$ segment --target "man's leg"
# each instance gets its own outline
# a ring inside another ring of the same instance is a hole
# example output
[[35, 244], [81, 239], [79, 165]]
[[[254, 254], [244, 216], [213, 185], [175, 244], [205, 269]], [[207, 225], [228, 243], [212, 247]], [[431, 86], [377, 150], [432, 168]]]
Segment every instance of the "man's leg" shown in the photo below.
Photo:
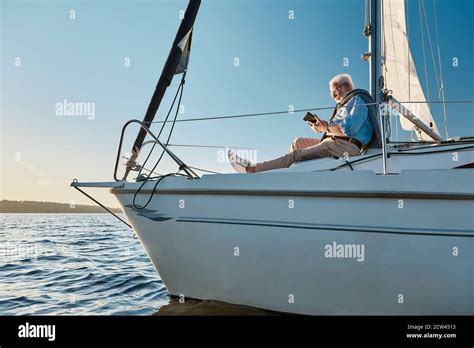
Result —
[[274, 169], [289, 167], [292, 163], [306, 159], [329, 156], [330, 154], [326, 148], [327, 145], [325, 141], [319, 142], [318, 143], [305, 149], [297, 149], [288, 153], [288, 154], [280, 157], [276, 159], [256, 164], [255, 169], [256, 172], [266, 171]]
[[332, 156], [343, 157], [347, 154], [349, 156], [357, 156], [361, 150], [356, 145], [344, 140], [335, 138], [326, 138], [317, 144], [304, 149], [298, 149], [276, 159], [256, 164], [255, 167], [255, 171], [258, 172], [281, 168], [289, 167], [292, 164], [299, 161]]
[[338, 157], [355, 156], [359, 155], [360, 151], [358, 146], [348, 141], [337, 138], [328, 137], [323, 140], [319, 145], [314, 146], [301, 150], [296, 157], [296, 161], [300, 161], [323, 157], [329, 157], [333, 156]]
[[299, 137], [301, 138], [297, 138], [293, 141], [291, 146], [288, 152], [289, 153], [293, 151], [310, 147], [316, 145], [320, 142], [320, 139], [314, 138], [307, 138]]

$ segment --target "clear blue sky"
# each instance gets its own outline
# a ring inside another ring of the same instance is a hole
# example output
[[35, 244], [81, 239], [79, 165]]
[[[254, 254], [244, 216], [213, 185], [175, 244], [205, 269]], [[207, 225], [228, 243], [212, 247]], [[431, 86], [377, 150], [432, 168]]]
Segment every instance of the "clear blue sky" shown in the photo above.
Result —
[[[88, 202], [67, 186], [74, 177], [88, 181], [111, 180], [120, 130], [129, 118], [142, 119], [179, 24], [179, 11], [185, 9], [187, 1], [1, 1], [1, 198], [84, 202]], [[285, 110], [292, 104], [296, 109], [334, 105], [328, 93], [328, 82], [332, 76], [343, 72], [351, 74], [357, 87], [368, 89], [368, 64], [360, 60], [360, 54], [367, 51], [367, 40], [361, 34], [364, 22], [364, 0], [304, 0], [296, 1], [204, 0], [196, 21], [190, 65], [183, 100], [185, 112], [180, 118]], [[301, 114], [209, 122], [181, 123], [176, 126], [171, 143], [186, 144], [203, 144], [273, 148], [259, 150], [258, 159], [263, 160], [281, 154], [295, 137], [314, 135], [301, 120]], [[436, 0], [447, 100], [474, 99], [473, 32], [474, 1], [470, 0]], [[472, 135], [474, 130], [472, 105], [448, 106], [450, 135]], [[175, 148], [176, 153], [192, 165], [230, 172], [227, 164], [217, 163], [217, 150]], [[422, 83], [426, 89], [421, 46], [418, 0], [409, 2], [412, 51]], [[56, 103], [64, 101], [95, 103], [95, 118], [56, 116]], [[427, 47], [428, 70], [430, 77], [430, 99], [438, 99], [429, 47]], [[180, 77], [170, 87], [156, 119], [163, 118]], [[424, 0], [434, 41], [433, 0]], [[435, 107], [432, 111], [441, 130], [440, 107]], [[98, 195], [108, 204], [116, 205], [106, 192]], [[137, 132], [130, 130], [126, 149], [130, 146]], [[289, 10], [294, 10], [294, 20], [287, 19]], [[123, 66], [125, 57], [130, 57], [130, 67]], [[240, 67], [234, 67], [234, 57], [239, 57]], [[458, 58], [459, 66], [452, 66], [453, 57]], [[343, 58], [349, 58], [349, 67], [343, 66]], [[329, 117], [329, 111], [318, 113], [324, 118]], [[15, 66], [17, 56], [21, 59], [21, 67]], [[70, 10], [75, 10], [75, 19], [70, 19]]]

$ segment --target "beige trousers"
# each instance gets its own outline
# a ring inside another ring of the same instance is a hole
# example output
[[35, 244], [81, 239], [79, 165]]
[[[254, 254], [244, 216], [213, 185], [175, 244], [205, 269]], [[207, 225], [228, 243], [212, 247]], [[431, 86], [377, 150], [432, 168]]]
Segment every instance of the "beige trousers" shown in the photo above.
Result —
[[291, 165], [296, 162], [312, 159], [326, 157], [334, 156], [338, 157], [353, 156], [359, 155], [360, 151], [359, 147], [352, 143], [342, 139], [328, 137], [323, 140], [312, 138], [298, 138], [294, 140], [287, 154], [276, 159], [256, 164], [256, 172], [266, 171], [274, 169], [289, 167]]

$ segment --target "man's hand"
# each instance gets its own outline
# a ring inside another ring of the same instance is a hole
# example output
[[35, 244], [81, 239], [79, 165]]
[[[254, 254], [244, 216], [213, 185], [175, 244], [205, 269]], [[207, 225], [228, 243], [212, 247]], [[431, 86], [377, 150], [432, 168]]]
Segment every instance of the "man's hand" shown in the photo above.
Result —
[[315, 132], [323, 132], [327, 130], [328, 128], [328, 122], [321, 120], [321, 122], [314, 123], [310, 122], [307, 122], [310, 126]]

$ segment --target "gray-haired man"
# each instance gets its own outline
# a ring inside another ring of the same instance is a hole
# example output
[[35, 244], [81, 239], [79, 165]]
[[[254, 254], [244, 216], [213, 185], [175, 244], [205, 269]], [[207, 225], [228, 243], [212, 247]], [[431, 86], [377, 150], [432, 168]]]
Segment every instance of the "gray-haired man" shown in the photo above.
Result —
[[[230, 150], [228, 154], [231, 164], [236, 171], [242, 173], [248, 173], [266, 171], [275, 169], [288, 167], [295, 162], [317, 158], [334, 156], [338, 157], [351, 156], [356, 156], [360, 154], [361, 149], [371, 141], [374, 129], [369, 116], [369, 112], [365, 102], [360, 96], [354, 95], [345, 105], [339, 108], [330, 122], [323, 121], [316, 123], [307, 122], [315, 132], [326, 132], [322, 139], [312, 138], [298, 138], [294, 140], [288, 153], [283, 156], [269, 161], [253, 164], [248, 161], [237, 156], [234, 151]], [[329, 84], [331, 97], [339, 104], [354, 88], [352, 80], [350, 76], [346, 74], [342, 74], [334, 77]]]

